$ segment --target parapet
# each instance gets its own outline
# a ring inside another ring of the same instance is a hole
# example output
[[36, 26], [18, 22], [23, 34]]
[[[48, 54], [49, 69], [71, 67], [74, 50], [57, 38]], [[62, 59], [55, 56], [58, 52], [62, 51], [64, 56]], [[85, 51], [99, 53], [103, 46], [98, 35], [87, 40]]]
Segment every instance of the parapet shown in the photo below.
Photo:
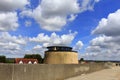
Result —
[[62, 46], [49, 46], [51, 47], [47, 47], [48, 51], [72, 51], [72, 47]]

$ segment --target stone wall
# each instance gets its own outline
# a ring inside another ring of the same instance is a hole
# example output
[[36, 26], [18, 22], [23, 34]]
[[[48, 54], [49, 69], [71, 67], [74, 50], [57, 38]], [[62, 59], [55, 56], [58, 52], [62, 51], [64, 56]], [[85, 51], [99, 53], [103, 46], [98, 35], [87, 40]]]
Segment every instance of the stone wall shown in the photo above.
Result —
[[36, 65], [28, 64], [21, 64], [23, 65], [19, 64], [0, 64], [0, 80], [63, 80], [70, 77], [76, 76], [81, 74], [88, 73], [96, 71], [103, 69], [104, 69], [107, 67], [102, 63], [98, 64], [34, 64]]

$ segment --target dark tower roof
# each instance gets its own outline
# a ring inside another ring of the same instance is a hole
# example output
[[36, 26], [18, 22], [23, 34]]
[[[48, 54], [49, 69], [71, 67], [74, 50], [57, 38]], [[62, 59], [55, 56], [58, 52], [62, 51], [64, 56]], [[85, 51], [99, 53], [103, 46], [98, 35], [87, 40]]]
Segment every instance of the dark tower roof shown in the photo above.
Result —
[[72, 47], [62, 46], [51, 46], [47, 47], [48, 51], [72, 51]]

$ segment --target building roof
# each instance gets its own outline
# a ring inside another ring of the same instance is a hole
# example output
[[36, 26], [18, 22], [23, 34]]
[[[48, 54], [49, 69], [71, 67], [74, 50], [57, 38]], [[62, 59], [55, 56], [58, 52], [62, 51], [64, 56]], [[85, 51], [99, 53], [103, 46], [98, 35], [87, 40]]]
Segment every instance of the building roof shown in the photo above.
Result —
[[49, 50], [47, 51], [72, 51], [72, 47], [64, 46], [50, 46], [46, 48]]
[[38, 60], [37, 59], [33, 59], [21, 58], [17, 58], [14, 60], [16, 61], [14, 62], [19, 64], [22, 60], [23, 64], [28, 64], [30, 61], [33, 65], [35, 61], [37, 64], [38, 62]]
[[72, 49], [72, 47], [64, 46], [50, 46], [46, 48], [49, 48], [47, 49], [56, 47], [59, 48], [68, 48]]

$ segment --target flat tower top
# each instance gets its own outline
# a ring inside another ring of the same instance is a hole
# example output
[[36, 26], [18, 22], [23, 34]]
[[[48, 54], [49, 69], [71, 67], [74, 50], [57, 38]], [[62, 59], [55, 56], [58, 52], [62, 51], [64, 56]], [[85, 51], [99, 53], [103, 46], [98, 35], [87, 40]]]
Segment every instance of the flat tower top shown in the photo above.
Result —
[[51, 46], [47, 47], [48, 51], [72, 51], [72, 47], [62, 46]]

